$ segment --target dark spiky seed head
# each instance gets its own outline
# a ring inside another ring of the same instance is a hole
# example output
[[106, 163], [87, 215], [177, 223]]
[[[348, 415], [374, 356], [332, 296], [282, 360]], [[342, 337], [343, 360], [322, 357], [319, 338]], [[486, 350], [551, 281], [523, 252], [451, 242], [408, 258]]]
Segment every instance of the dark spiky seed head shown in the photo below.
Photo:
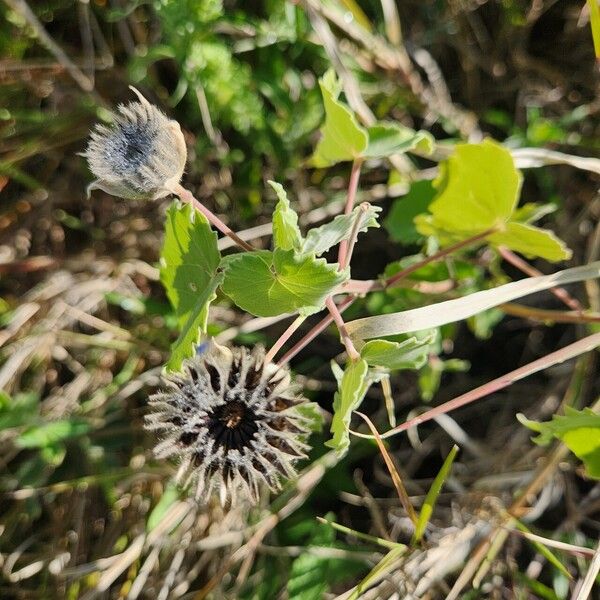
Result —
[[224, 504], [244, 496], [256, 502], [262, 487], [275, 491], [280, 489], [282, 481], [296, 475], [295, 463], [306, 456], [309, 420], [302, 415], [301, 407], [306, 401], [291, 383], [288, 369], [266, 362], [264, 349], [256, 346], [251, 352], [244, 348], [225, 349], [212, 342], [204, 353], [184, 362], [181, 373], [165, 375], [166, 389], [152, 396], [149, 402], [151, 410], [146, 419], [146, 429], [158, 431], [162, 439], [155, 448], [157, 458], [175, 457], [180, 463], [177, 479], [181, 484], [194, 486], [196, 498], [205, 500], [216, 493]]
[[100, 189], [113, 195], [129, 199], [157, 199], [172, 193], [174, 185], [179, 183], [184, 170], [187, 154], [184, 138], [178, 123], [170, 119], [155, 106], [149, 103], [136, 89], [132, 88], [140, 101], [119, 106], [113, 122], [110, 126], [98, 125], [91, 134], [87, 149], [83, 154], [87, 159], [90, 169], [97, 179], [88, 186], [88, 194], [94, 189]]

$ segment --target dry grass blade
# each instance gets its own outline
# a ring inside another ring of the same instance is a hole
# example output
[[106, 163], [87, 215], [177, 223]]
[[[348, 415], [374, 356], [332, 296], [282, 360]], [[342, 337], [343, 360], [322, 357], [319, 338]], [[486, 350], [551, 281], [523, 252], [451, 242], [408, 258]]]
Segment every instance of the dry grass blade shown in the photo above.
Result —
[[365, 415], [358, 411], [354, 411], [367, 423], [373, 434], [374, 438], [383, 457], [395, 487], [403, 507], [415, 527], [417, 526], [418, 521], [418, 517], [410, 500], [407, 492], [397, 468], [391, 456], [385, 447], [381, 437], [371, 420]]
[[578, 591], [573, 594], [572, 600], [587, 600], [590, 596], [597, 577], [600, 572], [600, 541], [596, 548], [594, 556], [590, 564], [589, 569]]

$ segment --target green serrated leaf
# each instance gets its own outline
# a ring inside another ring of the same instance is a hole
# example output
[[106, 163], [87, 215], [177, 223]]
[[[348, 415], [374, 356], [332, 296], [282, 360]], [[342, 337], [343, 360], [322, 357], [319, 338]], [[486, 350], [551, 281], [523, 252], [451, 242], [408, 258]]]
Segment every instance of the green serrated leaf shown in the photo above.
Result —
[[193, 355], [195, 345], [206, 331], [209, 306], [215, 296], [215, 290], [222, 280], [222, 275], [217, 272], [220, 262], [220, 255], [217, 244], [217, 236], [212, 230], [206, 218], [189, 204], [180, 205], [176, 200], [168, 209], [165, 227], [165, 238], [161, 254], [160, 278], [166, 290], [167, 295], [175, 311], [181, 331], [179, 336], [172, 346], [170, 358], [166, 365], [167, 370], [176, 371], [180, 369], [183, 360]]
[[426, 212], [436, 193], [435, 189], [430, 181], [425, 180], [414, 182], [411, 186], [409, 192], [404, 196], [395, 200], [384, 222], [384, 226], [388, 232], [392, 240], [406, 245], [417, 243], [422, 239], [423, 235], [418, 232], [413, 219], [418, 215]]
[[504, 230], [493, 234], [487, 238], [489, 243], [497, 246], [503, 245], [530, 258], [540, 257], [552, 262], [568, 260], [572, 254], [563, 241], [556, 237], [553, 232], [529, 224], [514, 222], [510, 222], [505, 225]]
[[398, 123], [388, 122], [380, 122], [375, 125], [368, 128], [368, 145], [362, 156], [366, 158], [377, 158], [388, 157], [394, 154], [404, 153], [413, 150], [417, 150], [425, 154], [432, 154], [434, 147], [434, 138], [427, 131], [416, 131]]
[[362, 402], [370, 384], [368, 376], [368, 364], [365, 360], [361, 359], [349, 364], [345, 370], [338, 390], [335, 395], [333, 405], [333, 416], [330, 430], [333, 435], [332, 439], [328, 440], [325, 445], [336, 450], [340, 457], [346, 453], [350, 443], [348, 431], [352, 412], [358, 408]]
[[367, 342], [361, 349], [361, 357], [371, 366], [382, 367], [390, 370], [409, 369], [419, 369], [425, 365], [430, 349], [429, 347], [433, 340], [433, 336], [427, 338], [419, 339], [412, 337], [401, 342], [396, 342], [378, 339]]
[[418, 517], [417, 523], [413, 537], [413, 543], [417, 542], [421, 540], [431, 517], [436, 503], [444, 483], [448, 477], [451, 468], [459, 448], [455, 444], [444, 461], [440, 470], [436, 476], [427, 494]]
[[273, 252], [267, 251], [248, 252], [228, 257], [222, 262], [226, 270], [222, 289], [240, 308], [257, 316], [273, 316], [298, 311], [305, 315], [321, 310], [327, 297], [337, 286], [348, 278], [348, 272], [339, 272], [336, 265], [330, 265], [323, 259], [317, 259], [311, 256], [298, 256], [292, 251], [277, 249]]
[[[436, 228], [454, 234], [472, 235], [496, 226], [502, 226], [511, 216], [518, 200], [522, 179], [521, 173], [517, 170], [510, 152], [494, 141], [487, 139], [478, 144], [459, 144], [451, 157], [440, 165], [441, 173], [434, 184], [439, 190], [438, 196], [429, 207], [432, 217], [431, 224]], [[426, 236], [427, 232], [422, 230], [417, 220], [417, 229]]]
[[304, 254], [312, 254], [319, 256], [344, 239], [348, 238], [357, 220], [358, 220], [358, 232], [366, 232], [369, 227], [379, 227], [377, 220], [378, 214], [382, 208], [373, 206], [367, 203], [363, 203], [362, 205], [355, 208], [350, 214], [337, 216], [331, 221], [319, 227], [309, 230], [300, 250]]
[[343, 103], [338, 99], [341, 89], [341, 85], [338, 81], [334, 70], [330, 68], [319, 81], [325, 109], [325, 122], [321, 130], [321, 138], [312, 157], [312, 164], [317, 167], [326, 167], [340, 162], [351, 161], [362, 156], [368, 145], [368, 136], [366, 130], [359, 125], [353, 112]]
[[220, 255], [217, 244], [217, 237], [204, 216], [188, 204], [181, 205], [175, 200], [168, 209], [165, 227], [165, 238], [161, 254], [160, 267], [160, 278], [166, 290], [167, 295], [177, 315], [179, 324], [183, 327], [187, 322], [192, 312], [198, 313], [198, 300], [208, 287], [215, 276], [220, 263]]
[[303, 240], [298, 224], [298, 217], [295, 211], [291, 207], [285, 191], [281, 184], [269, 180], [268, 182], [277, 194], [279, 200], [273, 214], [273, 234], [274, 246], [283, 250], [300, 250]]
[[224, 274], [220, 271], [210, 280], [197, 296], [196, 304], [190, 313], [186, 321], [181, 328], [180, 334], [171, 347], [171, 353], [168, 361], [164, 367], [169, 371], [179, 371], [183, 361], [193, 355], [197, 344], [206, 333], [207, 329], [208, 314], [210, 305], [216, 297], [216, 289], [223, 282]]
[[532, 440], [537, 444], [546, 445], [554, 438], [561, 440], [585, 465], [587, 474], [593, 479], [600, 479], [600, 415], [588, 408], [580, 411], [567, 406], [564, 416], [554, 414], [551, 421], [543, 423], [530, 420], [521, 414], [517, 415], [518, 420], [527, 427], [540, 434]]

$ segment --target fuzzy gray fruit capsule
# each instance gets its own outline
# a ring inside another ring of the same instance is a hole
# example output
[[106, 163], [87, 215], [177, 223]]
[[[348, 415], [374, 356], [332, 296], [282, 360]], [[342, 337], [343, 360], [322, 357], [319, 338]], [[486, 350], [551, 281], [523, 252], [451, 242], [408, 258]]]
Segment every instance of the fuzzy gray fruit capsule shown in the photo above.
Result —
[[207, 500], [214, 495], [219, 496], [223, 505], [244, 498], [257, 502], [261, 489], [280, 490], [282, 480], [296, 476], [295, 464], [307, 455], [310, 421], [301, 413], [301, 406], [306, 400], [291, 383], [289, 371], [272, 363], [265, 363], [265, 353], [263, 347], [256, 347], [251, 352], [244, 348], [225, 349], [212, 342], [204, 353], [184, 362], [182, 372], [168, 374], [164, 379], [167, 389], [150, 397], [150, 412], [146, 418], [146, 429], [158, 431], [162, 439], [155, 448], [157, 458], [173, 457], [179, 460], [178, 483], [195, 486], [196, 499]]
[[126, 105], [120, 105], [114, 121], [110, 126], [98, 125], [91, 134], [87, 149], [83, 154], [87, 159], [90, 169], [97, 179], [88, 186], [88, 195], [94, 189], [100, 189], [110, 194], [127, 199], [158, 199], [171, 193], [182, 177], [187, 157], [187, 151], [181, 128], [177, 122], [169, 119], [164, 113], [145, 99], [135, 88], [131, 88], [139, 98], [139, 102], [132, 102]]

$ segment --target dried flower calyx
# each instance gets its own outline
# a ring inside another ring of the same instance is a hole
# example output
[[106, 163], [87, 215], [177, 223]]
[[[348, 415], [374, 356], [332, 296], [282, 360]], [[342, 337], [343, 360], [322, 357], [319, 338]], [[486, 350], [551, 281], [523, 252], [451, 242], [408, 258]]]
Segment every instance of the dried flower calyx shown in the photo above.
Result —
[[135, 88], [131, 88], [139, 98], [139, 102], [132, 102], [126, 105], [120, 105], [114, 121], [111, 126], [97, 125], [90, 137], [87, 149], [83, 154], [87, 159], [91, 170], [97, 179], [88, 186], [88, 194], [94, 189], [100, 189], [113, 195], [129, 199], [157, 199], [172, 193], [174, 186], [180, 182], [185, 166], [187, 154], [185, 142], [179, 124], [175, 121], [171, 120], [160, 110], [145, 99]]
[[216, 493], [224, 504], [240, 495], [256, 501], [262, 488], [280, 489], [282, 480], [296, 476], [295, 463], [306, 456], [310, 419], [303, 415], [302, 407], [306, 401], [291, 384], [288, 369], [266, 362], [264, 349], [257, 347], [251, 352], [244, 348], [225, 349], [211, 343], [204, 353], [184, 362], [183, 371], [177, 374], [169, 374], [164, 378], [168, 389], [150, 397], [151, 412], [146, 418], [146, 428], [162, 433], [162, 439], [155, 448], [157, 458], [176, 457], [180, 462], [177, 479], [185, 485], [195, 485], [196, 498], [205, 500]]

